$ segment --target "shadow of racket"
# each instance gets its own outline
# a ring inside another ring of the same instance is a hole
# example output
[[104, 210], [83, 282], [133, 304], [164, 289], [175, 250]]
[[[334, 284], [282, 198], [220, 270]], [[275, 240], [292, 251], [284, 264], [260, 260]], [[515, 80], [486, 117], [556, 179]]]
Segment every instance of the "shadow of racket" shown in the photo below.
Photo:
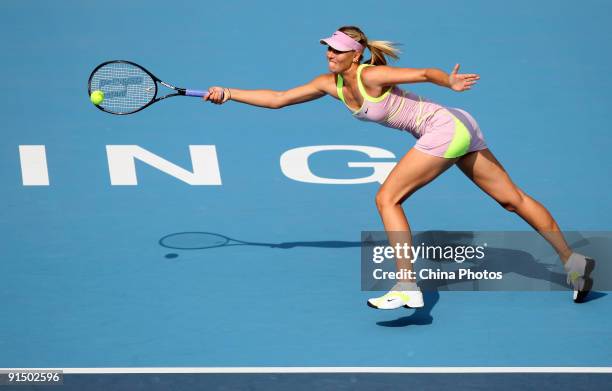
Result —
[[[163, 247], [170, 249], [181, 250], [199, 250], [235, 246], [256, 246], [272, 248], [287, 249], [298, 247], [340, 248], [350, 248], [361, 247], [363, 243], [360, 241], [300, 241], [292, 242], [270, 243], [238, 240], [224, 235], [208, 232], [181, 232], [169, 234], [163, 237], [159, 240], [159, 244]], [[373, 243], [366, 243], [370, 245]]]

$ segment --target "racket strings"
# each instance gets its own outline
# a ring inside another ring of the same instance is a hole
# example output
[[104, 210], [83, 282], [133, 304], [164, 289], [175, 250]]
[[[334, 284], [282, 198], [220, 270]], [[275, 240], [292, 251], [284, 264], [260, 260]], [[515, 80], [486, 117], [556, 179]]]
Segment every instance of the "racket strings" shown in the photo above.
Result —
[[127, 113], [135, 111], [146, 105], [155, 98], [156, 90], [155, 81], [142, 69], [132, 64], [115, 62], [107, 64], [101, 67], [92, 75], [90, 87], [91, 91], [100, 90], [104, 93], [104, 99], [100, 105], [103, 109], [116, 113]]

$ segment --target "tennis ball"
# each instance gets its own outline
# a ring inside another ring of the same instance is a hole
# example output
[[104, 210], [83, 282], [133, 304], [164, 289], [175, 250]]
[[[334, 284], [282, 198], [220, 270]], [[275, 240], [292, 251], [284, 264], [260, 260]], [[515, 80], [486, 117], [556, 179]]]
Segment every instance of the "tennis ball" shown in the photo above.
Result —
[[99, 90], [96, 90], [91, 93], [90, 99], [93, 104], [98, 105], [104, 100], [104, 95], [103, 91]]

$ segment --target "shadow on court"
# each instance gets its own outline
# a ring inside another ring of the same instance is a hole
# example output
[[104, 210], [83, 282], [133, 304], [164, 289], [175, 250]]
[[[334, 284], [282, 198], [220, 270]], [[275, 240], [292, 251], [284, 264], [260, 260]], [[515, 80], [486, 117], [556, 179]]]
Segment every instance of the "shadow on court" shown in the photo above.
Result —
[[429, 325], [433, 323], [433, 318], [431, 314], [432, 310], [439, 300], [440, 296], [439, 291], [423, 291], [424, 306], [415, 310], [411, 315], [405, 316], [394, 320], [377, 322], [378, 326], [389, 327], [404, 327], [416, 325]]
[[[530, 248], [521, 241], [526, 238], [508, 239], [509, 248], [488, 246], [486, 262], [475, 263], [470, 261], [462, 263], [423, 259], [415, 264], [415, 271], [425, 268], [455, 273], [459, 268], [467, 269], [475, 273], [487, 271], [501, 272], [504, 280], [452, 279], [439, 278], [419, 281], [419, 285], [424, 294], [425, 306], [408, 316], [391, 321], [379, 322], [379, 325], [387, 327], [403, 327], [413, 325], [427, 325], [433, 322], [432, 311], [439, 299], [439, 291], [543, 291], [568, 290], [566, 275], [557, 257], [552, 258], [553, 263], [539, 262], [538, 256], [515, 248]], [[370, 247], [389, 244], [383, 236], [363, 241], [344, 241], [340, 240], [275, 242], [254, 242], [234, 239], [216, 232], [173, 232], [158, 240], [159, 245], [167, 249], [188, 251], [237, 246], [254, 246], [288, 250], [303, 247], [331, 249]], [[612, 271], [605, 261], [608, 248], [612, 248], [612, 238], [598, 236], [586, 238], [578, 233], [568, 233], [572, 248], [579, 248], [586, 253], [600, 259], [595, 279], [600, 281], [599, 288], [606, 291], [610, 284]], [[472, 232], [424, 231], [414, 235], [413, 242], [437, 246], [475, 245], [482, 239]], [[384, 286], [364, 280], [361, 285], [364, 291], [385, 291], [390, 289], [393, 281], [388, 280], [389, 286]], [[362, 260], [362, 276], [371, 276], [372, 262]], [[593, 290], [584, 301], [588, 302], [602, 298], [608, 294]], [[167, 259], [178, 258], [178, 253], [166, 254]], [[535, 233], [525, 233], [532, 239]], [[511, 238], [514, 233], [507, 233]]]
[[221, 234], [209, 232], [179, 232], [166, 235], [160, 239], [158, 243], [163, 247], [176, 250], [202, 250], [221, 247], [242, 246], [253, 246], [284, 249], [290, 249], [298, 247], [337, 248], [358, 248], [362, 246], [362, 241], [341, 241], [337, 240], [325, 241], [303, 241], [272, 243], [273, 242], [256, 242], [239, 240]]

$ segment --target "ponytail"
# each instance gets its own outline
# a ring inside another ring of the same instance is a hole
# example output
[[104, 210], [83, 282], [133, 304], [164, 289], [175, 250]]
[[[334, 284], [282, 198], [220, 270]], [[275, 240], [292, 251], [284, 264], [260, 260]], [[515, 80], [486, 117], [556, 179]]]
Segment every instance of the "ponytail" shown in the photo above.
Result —
[[387, 60], [385, 56], [389, 56], [395, 60], [399, 59], [399, 50], [394, 46], [392, 42], [386, 41], [371, 41], [366, 44], [371, 53], [371, 58], [365, 62], [374, 65], [387, 65]]
[[386, 65], [387, 63], [386, 55], [395, 60], [399, 59], [399, 51], [392, 42], [379, 40], [369, 41], [363, 32], [357, 26], [343, 26], [338, 29], [369, 49], [372, 57], [364, 62], [374, 65]]

